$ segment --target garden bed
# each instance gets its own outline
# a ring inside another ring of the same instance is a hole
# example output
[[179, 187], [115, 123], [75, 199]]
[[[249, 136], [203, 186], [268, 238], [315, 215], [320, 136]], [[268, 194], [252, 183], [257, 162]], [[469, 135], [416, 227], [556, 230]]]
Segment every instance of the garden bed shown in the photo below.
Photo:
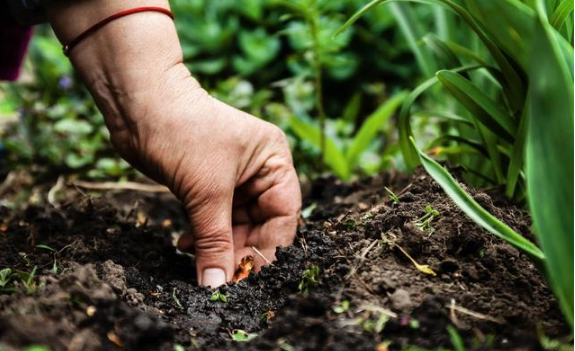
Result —
[[[22, 272], [5, 286], [16, 291], [0, 293], [0, 349], [17, 350], [33, 344], [47, 346], [51, 350], [171, 350], [191, 349], [213, 350], [238, 349], [279, 350], [400, 350], [408, 346], [457, 349], [458, 334], [467, 350], [538, 350], [541, 337], [563, 337], [570, 332], [547, 285], [526, 255], [472, 223], [422, 171], [408, 179], [386, 175], [348, 184], [326, 178], [315, 182], [307, 192], [305, 207], [315, 204], [315, 209], [307, 214], [294, 246], [278, 250], [278, 260], [258, 274], [219, 290], [228, 301], [211, 301], [212, 290], [195, 285], [195, 272], [188, 256], [177, 254], [172, 244], [174, 233], [185, 231], [186, 219], [177, 202], [169, 196], [131, 193], [107, 194], [101, 198], [91, 198], [75, 192], [75, 199], [62, 203], [60, 207], [30, 205], [22, 211], [0, 208], [0, 267]], [[518, 232], [531, 238], [529, 215], [497, 197], [469, 189], [475, 200]], [[236, 328], [258, 336], [247, 342], [232, 340]], [[429, 265], [435, 276], [418, 270], [405, 252], [421, 265]], [[440, 213], [422, 226], [427, 208]], [[393, 201], [382, 187], [386, 186], [397, 193], [399, 202]], [[29, 280], [25, 274], [37, 266], [34, 276]]]

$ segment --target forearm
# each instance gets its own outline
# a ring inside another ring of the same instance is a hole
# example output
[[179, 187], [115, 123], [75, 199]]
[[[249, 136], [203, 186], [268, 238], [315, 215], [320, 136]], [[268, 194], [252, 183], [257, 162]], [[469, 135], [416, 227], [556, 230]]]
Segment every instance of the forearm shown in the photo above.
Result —
[[[174, 23], [168, 16], [155, 12], [141, 12], [117, 19], [107, 24], [78, 44], [70, 53], [70, 60], [92, 94], [107, 120], [108, 125], [113, 129], [117, 118], [144, 118], [151, 102], [160, 96], [162, 91], [171, 89], [174, 81], [187, 81], [182, 85], [192, 89], [199, 86], [182, 63], [182, 54]], [[167, 0], [136, 0], [127, 2], [112, 0], [85, 0], [83, 1], [59, 1], [48, 6], [47, 14], [56, 34], [62, 43], [68, 43], [94, 24], [109, 16], [126, 9], [142, 6], [154, 6], [169, 8]], [[174, 92], [170, 90], [172, 100]]]

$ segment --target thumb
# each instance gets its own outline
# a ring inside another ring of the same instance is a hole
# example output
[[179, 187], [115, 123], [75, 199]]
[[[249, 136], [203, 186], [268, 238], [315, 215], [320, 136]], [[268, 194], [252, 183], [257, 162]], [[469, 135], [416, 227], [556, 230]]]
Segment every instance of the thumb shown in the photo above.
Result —
[[219, 287], [232, 279], [234, 266], [234, 257], [231, 214], [232, 198], [220, 197], [215, 197], [202, 202], [200, 206], [195, 207], [189, 211], [193, 234], [193, 240], [195, 252], [198, 283], [204, 286]]

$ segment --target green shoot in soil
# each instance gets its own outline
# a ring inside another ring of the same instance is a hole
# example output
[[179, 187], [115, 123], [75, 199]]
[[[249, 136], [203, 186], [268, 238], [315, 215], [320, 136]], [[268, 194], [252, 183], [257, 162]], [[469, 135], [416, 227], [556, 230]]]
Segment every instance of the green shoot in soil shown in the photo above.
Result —
[[213, 302], [218, 301], [227, 302], [227, 298], [225, 294], [221, 293], [219, 289], [218, 289], [214, 291], [210, 297], [209, 300]]
[[26, 289], [26, 293], [29, 295], [33, 295], [35, 293], [36, 289], [36, 285], [34, 281], [35, 275], [37, 270], [37, 266], [34, 266], [34, 267], [30, 273], [26, 273], [26, 279], [22, 281]]
[[302, 275], [302, 279], [298, 286], [299, 291], [302, 292], [305, 296], [309, 295], [309, 289], [317, 285], [319, 281], [319, 276], [320, 270], [318, 266], [314, 265], [304, 271]]
[[455, 351], [466, 351], [463, 341], [461, 337], [455, 328], [451, 326], [446, 327], [449, 334], [450, 338], [450, 339]]
[[246, 342], [251, 340], [255, 338], [259, 334], [255, 333], [249, 333], [243, 330], [239, 329], [234, 329], [231, 334], [232, 339], [233, 341], [242, 342]]
[[440, 216], [440, 212], [439, 212], [431, 207], [431, 205], [427, 205], [425, 208], [425, 213], [426, 214], [414, 221], [415, 225], [421, 229], [425, 232], [430, 236], [434, 231], [434, 229], [431, 224], [432, 221], [439, 216]]
[[399, 204], [400, 202], [400, 201], [397, 195], [390, 189], [386, 187], [384, 187], [385, 190], [392, 201], [393, 204]]
[[177, 290], [178, 289], [174, 288], [172, 294], [172, 299], [180, 310], [183, 310], [184, 308], [177, 296]]
[[53, 273], [57, 273], [58, 271], [57, 261], [56, 254], [57, 256], [57, 251], [53, 248], [47, 245], [41, 244], [37, 245], [36, 244], [36, 248], [45, 250], [49, 251], [53, 253], [53, 264], [51, 270]]
[[12, 270], [9, 268], [5, 268], [1, 270], [0, 271], [0, 288], [4, 288], [11, 280]]
[[332, 309], [335, 313], [340, 314], [345, 312], [349, 310], [350, 306], [350, 304], [349, 300], [343, 300], [341, 303], [341, 304], [334, 306]]

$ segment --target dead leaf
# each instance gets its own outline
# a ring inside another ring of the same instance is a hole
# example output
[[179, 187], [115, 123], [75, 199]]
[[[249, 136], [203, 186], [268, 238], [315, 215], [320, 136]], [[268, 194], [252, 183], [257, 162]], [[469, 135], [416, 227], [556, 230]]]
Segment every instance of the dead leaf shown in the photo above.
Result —
[[242, 258], [240, 263], [233, 276], [232, 281], [232, 282], [236, 283], [249, 276], [250, 272], [253, 270], [254, 266], [254, 257], [250, 255], [249, 255]]

